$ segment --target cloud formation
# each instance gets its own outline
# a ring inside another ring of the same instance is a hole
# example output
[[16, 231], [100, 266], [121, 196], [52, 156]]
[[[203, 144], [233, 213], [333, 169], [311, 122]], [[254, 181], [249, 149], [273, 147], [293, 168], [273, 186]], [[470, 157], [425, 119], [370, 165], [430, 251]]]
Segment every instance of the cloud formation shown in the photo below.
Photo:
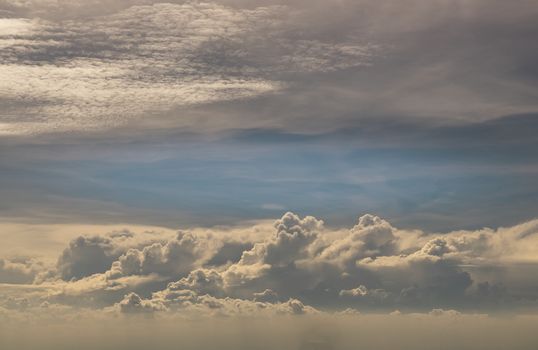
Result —
[[[51, 18], [30, 19], [22, 18], [0, 18], [0, 26], [7, 29], [0, 34], [0, 73], [3, 78], [0, 87], [0, 95], [6, 108], [0, 119], [0, 134], [28, 134], [74, 130], [82, 131], [110, 129], [127, 123], [134, 118], [158, 118], [176, 107], [188, 105], [246, 98], [281, 90], [287, 83], [281, 78], [284, 74], [332, 71], [367, 64], [372, 51], [368, 45], [352, 41], [340, 43], [290, 36], [294, 29], [292, 16], [284, 6], [259, 7], [254, 9], [240, 9], [214, 3], [188, 2], [184, 3], [133, 4], [114, 13], [79, 19], [65, 19], [60, 22]], [[184, 126], [192, 127], [192, 121], [185, 120]]]
[[[385, 220], [370, 214], [362, 215], [351, 229], [334, 230], [326, 227], [322, 221], [311, 216], [302, 217], [289, 212], [274, 222], [270, 235], [261, 235], [254, 230], [226, 231], [179, 232], [175, 237], [141, 236], [129, 231], [114, 232], [104, 236], [81, 236], [70, 242], [53, 269], [43, 266], [33, 269], [27, 263], [2, 260], [2, 283], [22, 283], [15, 294], [8, 292], [2, 304], [12, 309], [34, 307], [44, 302], [75, 307], [117, 310], [122, 313], [182, 312], [194, 315], [243, 315], [255, 312], [270, 314], [296, 314], [318, 312], [322, 310], [408, 310], [454, 309], [492, 312], [536, 308], [536, 281], [528, 277], [528, 271], [536, 266], [538, 227], [536, 220], [507, 228], [458, 231], [441, 234], [397, 229]], [[213, 259], [230, 245], [244, 247], [240, 257], [233, 259]]]
[[[537, 313], [538, 222], [535, 218], [536, 163], [537, 60], [538, 8], [532, 0], [515, 4], [494, 0], [340, 0], [232, 0], [159, 2], [151, 0], [0, 0], [0, 167], [1, 217], [26, 225], [7, 223], [0, 254], [0, 337], [3, 348], [21, 324], [47, 325], [46, 334], [81, 320], [115, 330], [118, 324], [143, 325], [125, 332], [134, 349], [155, 346], [141, 342], [142, 335], [161, 340], [156, 329], [143, 333], [149, 323], [179, 331], [178, 322], [203, 319], [202, 338], [207, 338], [208, 320], [228, 319], [244, 328], [258, 320], [278, 318], [282, 330], [297, 333], [285, 320], [323, 320], [318, 327], [304, 330], [319, 337], [288, 343], [266, 332], [250, 333], [253, 345], [197, 342], [192, 348], [254, 348], [383, 348], [382, 344], [365, 342], [362, 332], [385, 342], [389, 333], [409, 338], [408, 322], [425, 331], [409, 349], [431, 348], [433, 344], [450, 344], [450, 348], [465, 348], [453, 342], [469, 334], [443, 338], [448, 327], [491, 325], [485, 313]], [[524, 340], [537, 333], [532, 329], [519, 338], [520, 322], [476, 330], [478, 334], [495, 334], [480, 344], [515, 349], [536, 349]], [[86, 223], [158, 224], [159, 227], [94, 232]], [[340, 321], [356, 339], [340, 339], [332, 333], [324, 337], [329, 324]], [[190, 333], [171, 342], [170, 348], [189, 349]], [[288, 210], [300, 210], [301, 214], [288, 212], [271, 222], [249, 222]], [[36, 222], [62, 226], [64, 233], [52, 234]], [[505, 227], [450, 231], [450, 227], [481, 227], [484, 223]], [[212, 227], [170, 232], [177, 224]], [[387, 217], [365, 214], [350, 222], [357, 208]], [[511, 334], [511, 344], [503, 343], [500, 334]], [[93, 328], [73, 329], [71, 334], [84, 334]], [[122, 347], [105, 340], [102, 345], [117, 349]], [[241, 222], [237, 227], [211, 226]]]
[[0, 283], [19, 284], [27, 284], [32, 282], [39, 271], [43, 269], [43, 266], [37, 261], [35, 259], [23, 258], [5, 259], [0, 259]]
[[[508, 6], [502, 1], [465, 1], [443, 0], [430, 3], [414, 0], [392, 1], [382, 4], [375, 1], [303, 2], [222, 0], [213, 2], [179, 1], [164, 3], [149, 0], [47, 1], [7, 1], [0, 3], [0, 73], [3, 77], [0, 92], [2, 107], [0, 131], [4, 136], [73, 131], [110, 132], [168, 128], [205, 133], [230, 129], [273, 128], [302, 132], [324, 131], [357, 126], [370, 119], [420, 120], [425, 123], [482, 121], [520, 113], [536, 112], [536, 75], [532, 64], [538, 54], [531, 43], [537, 29], [532, 24], [537, 11], [533, 1], [518, 1], [518, 6]], [[238, 102], [231, 107], [226, 101]]]

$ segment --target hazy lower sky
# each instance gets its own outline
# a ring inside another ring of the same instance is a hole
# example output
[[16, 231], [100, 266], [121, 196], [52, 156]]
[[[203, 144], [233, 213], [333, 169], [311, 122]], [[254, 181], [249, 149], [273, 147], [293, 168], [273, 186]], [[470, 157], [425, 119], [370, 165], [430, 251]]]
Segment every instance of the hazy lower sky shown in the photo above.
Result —
[[[417, 329], [381, 347], [363, 338], [364, 348], [417, 348], [420, 337], [431, 340], [447, 325], [461, 322], [466, 332], [447, 327], [471, 342], [436, 344], [426, 348], [506, 348], [506, 343], [476, 335], [491, 328], [504, 335], [520, 324], [519, 342], [509, 337], [512, 348], [534, 349], [532, 323], [538, 308], [538, 105], [538, 1], [464, 0], [233, 0], [160, 2], [149, 0], [0, 0], [0, 332], [35, 318], [35, 339], [23, 344], [10, 330], [7, 348], [33, 348], [49, 332], [40, 327], [78, 319], [95, 336], [99, 322], [122, 324], [122, 333], [149, 324], [163, 325], [181, 320], [184, 333], [193, 319], [230, 317], [232, 326], [219, 336], [228, 339], [245, 317], [265, 321], [240, 343], [229, 347], [253, 348], [254, 333], [271, 339], [271, 319], [304, 317], [293, 329], [325, 328], [328, 317], [340, 325], [324, 333], [331, 341], [291, 336], [275, 346], [301, 349], [323, 347], [347, 348], [357, 344], [344, 325], [388, 324], [395, 330], [408, 322]], [[69, 348], [77, 339], [69, 336], [46, 343]], [[100, 348], [119, 346], [119, 338], [107, 333]], [[175, 344], [172, 331], [163, 336], [162, 348]], [[418, 331], [421, 323], [433, 322], [431, 332]], [[121, 344], [126, 348], [141, 346], [134, 338]]]

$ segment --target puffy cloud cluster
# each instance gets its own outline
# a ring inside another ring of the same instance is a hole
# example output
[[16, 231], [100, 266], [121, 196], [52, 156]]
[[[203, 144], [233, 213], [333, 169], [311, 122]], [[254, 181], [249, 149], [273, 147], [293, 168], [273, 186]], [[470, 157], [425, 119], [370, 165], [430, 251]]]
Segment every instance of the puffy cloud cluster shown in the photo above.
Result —
[[169, 283], [165, 289], [152, 293], [151, 298], [144, 299], [134, 292], [128, 294], [119, 302], [112, 307], [123, 313], [131, 313], [146, 314], [158, 311], [165, 311], [180, 312], [191, 317], [202, 316], [225, 316], [280, 315], [299, 315], [309, 313], [318, 313], [316, 309], [305, 305], [299, 300], [291, 298], [284, 302], [277, 302], [275, 292], [267, 290], [255, 296], [255, 300], [233, 298], [226, 296], [223, 287], [223, 280], [219, 273], [213, 270], [197, 269], [178, 281]]
[[43, 265], [33, 259], [23, 258], [15, 258], [13, 259], [0, 259], [0, 283], [19, 284], [25, 284], [32, 283], [37, 274], [43, 269]]
[[43, 274], [47, 276], [31, 283], [35, 274], [26, 264], [1, 260], [3, 283], [25, 283], [26, 289], [18, 288], [18, 299], [8, 292], [3, 307], [11, 308], [34, 306], [49, 302], [80, 307], [107, 308], [125, 313], [183, 312], [190, 315], [246, 315], [250, 313], [275, 314], [299, 314], [328, 309], [391, 310], [471, 309], [492, 310], [536, 307], [538, 281], [529, 277], [528, 272], [537, 265], [538, 223], [534, 221], [508, 228], [430, 234], [420, 231], [399, 230], [377, 216], [363, 214], [353, 228], [335, 230], [325, 227], [322, 221], [310, 216], [302, 217], [288, 212], [273, 223], [267, 234], [241, 229], [218, 232], [212, 230], [185, 232], [181, 231], [175, 236], [146, 235], [142, 240], [129, 231], [114, 232], [105, 236], [82, 236], [73, 240], [61, 255], [55, 268]]
[[108, 275], [111, 277], [116, 277], [134, 275], [145, 275], [153, 273], [166, 276], [180, 276], [186, 274], [193, 268], [193, 264], [202, 254], [201, 250], [204, 248], [193, 235], [189, 234], [179, 233], [176, 239], [164, 243], [154, 243], [141, 249], [131, 249], [120, 256], [118, 260], [113, 263]]
[[78, 279], [98, 273], [106, 271], [118, 256], [118, 253], [114, 251], [114, 246], [109, 238], [96, 236], [92, 237], [87, 237], [81, 236], [70, 242], [69, 247], [64, 250], [58, 261], [58, 270], [61, 276], [65, 280]]
[[152, 303], [149, 301], [143, 300], [135, 293], [131, 292], [125, 296], [123, 300], [118, 303], [117, 306], [122, 313], [150, 313], [154, 311], [164, 310], [160, 305]]

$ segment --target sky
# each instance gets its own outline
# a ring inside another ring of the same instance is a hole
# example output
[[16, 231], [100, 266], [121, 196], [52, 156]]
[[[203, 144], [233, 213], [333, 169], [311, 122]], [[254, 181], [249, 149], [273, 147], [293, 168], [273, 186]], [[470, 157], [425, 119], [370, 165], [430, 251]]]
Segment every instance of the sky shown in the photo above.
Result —
[[[515, 349], [534, 349], [532, 321], [538, 311], [538, 81], [538, 2], [489, 0], [216, 0], [212, 1], [94, 0], [0, 0], [0, 324], [6, 348], [31, 348], [39, 343], [68, 348], [78, 341], [71, 333], [60, 339], [47, 338], [47, 325], [71, 323], [118, 346], [118, 336], [97, 327], [102, 322], [126, 334], [153, 324], [162, 328], [162, 347], [175, 346], [177, 333], [165, 326], [177, 321], [193, 348], [202, 344], [189, 330], [194, 319], [209, 318], [225, 343], [247, 317], [263, 322], [235, 348], [252, 348], [251, 340], [284, 331], [273, 325], [274, 317], [290, 322], [294, 334], [271, 346], [302, 349], [315, 347], [301, 336], [319, 328], [333, 348], [376, 347], [377, 328], [359, 340], [345, 330], [352, 325], [365, 329], [387, 323], [398, 336], [384, 348], [455, 347], [454, 337], [442, 338], [443, 328], [468, 340], [458, 348], [507, 348], [495, 337], [479, 338], [486, 329], [498, 329]], [[27, 342], [6, 328], [27, 330], [32, 319], [35, 337]], [[121, 339], [124, 348], [135, 348], [141, 344], [135, 336]], [[408, 335], [394, 331], [408, 323]], [[420, 331], [422, 323], [432, 324], [430, 332]], [[233, 320], [221, 327], [222, 318]]]

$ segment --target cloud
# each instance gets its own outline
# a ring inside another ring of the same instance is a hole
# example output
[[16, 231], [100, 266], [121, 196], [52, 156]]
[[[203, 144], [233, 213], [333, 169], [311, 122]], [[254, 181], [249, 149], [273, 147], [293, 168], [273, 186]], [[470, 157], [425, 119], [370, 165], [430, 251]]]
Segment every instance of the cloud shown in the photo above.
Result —
[[131, 249], [121, 256], [112, 266], [110, 274], [111, 277], [119, 276], [140, 275], [155, 273], [165, 276], [180, 276], [189, 272], [192, 268], [194, 263], [201, 255], [199, 243], [194, 235], [179, 232], [175, 240], [170, 240], [164, 244], [160, 243], [154, 243], [139, 250], [135, 249]]
[[[0, 87], [1, 97], [7, 106], [0, 120], [0, 134], [33, 134], [47, 132], [102, 130], [120, 126], [134, 120], [151, 116], [160, 118], [174, 108], [189, 105], [247, 98], [282, 90], [288, 82], [277, 77], [282, 74], [330, 71], [366, 64], [371, 51], [368, 46], [351, 42], [343, 43], [324, 42], [317, 39], [290, 38], [289, 33], [294, 29], [284, 6], [259, 7], [251, 10], [233, 8], [213, 3], [189, 2], [181, 4], [163, 3], [131, 6], [116, 13], [84, 19], [72, 19], [59, 22], [49, 19], [30, 21], [23, 19], [0, 19], [0, 26], [8, 28], [0, 37], [4, 46], [1, 56], [0, 73], [3, 77]], [[184, 120], [183, 127], [193, 127], [193, 120]], [[25, 115], [24, 120], [14, 119], [12, 115]]]
[[430, 315], [438, 317], [456, 317], [461, 316], [461, 313], [455, 310], [449, 310], [437, 309], [433, 309], [429, 312], [429, 316]]
[[226, 297], [217, 298], [208, 294], [200, 294], [190, 289], [182, 289], [186, 286], [175, 284], [170, 284], [165, 290], [154, 293], [149, 302], [164, 305], [172, 310], [193, 315], [199, 316], [245, 316], [249, 317], [253, 316], [290, 315], [316, 314], [318, 311], [312, 307], [305, 305], [299, 300], [291, 298], [286, 302], [281, 303], [277, 302], [257, 301]]
[[42, 271], [46, 268], [35, 259], [21, 258], [16, 258], [14, 259], [0, 259], [0, 283], [19, 284], [27, 284], [32, 283], [38, 272]]
[[254, 295], [254, 299], [255, 301], [264, 302], [268, 302], [273, 303], [277, 301], [278, 301], [278, 294], [270, 289], [266, 289], [262, 292], [252, 294]]
[[110, 239], [98, 236], [90, 237], [81, 236], [70, 242], [69, 247], [65, 249], [59, 258], [57, 265], [58, 271], [64, 280], [78, 279], [98, 273], [102, 273], [108, 269], [117, 257], [118, 253], [114, 251], [114, 247]]
[[[208, 314], [234, 315], [265, 310], [270, 313], [294, 313], [309, 312], [310, 308], [321, 310], [335, 309], [424, 311], [438, 308], [462, 310], [516, 310], [536, 307], [535, 296], [536, 281], [527, 278], [535, 263], [537, 234], [535, 221], [505, 228], [443, 233], [401, 230], [379, 217], [368, 214], [359, 217], [356, 225], [349, 229], [336, 230], [326, 227], [322, 221], [311, 216], [301, 217], [289, 211], [273, 223], [269, 231], [244, 228], [229, 231], [207, 230], [180, 231], [174, 236], [162, 236], [126, 230], [116, 231], [100, 236], [81, 236], [71, 241], [58, 260], [56, 268], [49, 269], [35, 260], [17, 261], [2, 260], [3, 283], [23, 283], [5, 295], [12, 300], [6, 304], [11, 308], [31, 307], [46, 302], [97, 309], [113, 307], [123, 312], [173, 312], [182, 309], [196, 315], [196, 310]], [[234, 258], [222, 258], [222, 253], [232, 247]], [[24, 303], [15, 302], [13, 298], [24, 299]], [[241, 255], [235, 250], [242, 246]]]
[[146, 300], [142, 300], [136, 293], [130, 293], [125, 296], [123, 300], [116, 304], [119, 309], [121, 313], [151, 313], [155, 311], [160, 311], [164, 310], [164, 307]]
[[186, 290], [194, 292], [199, 295], [223, 296], [225, 294], [224, 289], [224, 283], [221, 275], [216, 270], [197, 269], [189, 273], [189, 275], [176, 282], [170, 283], [167, 288], [170, 290]]
[[241, 258], [243, 252], [252, 249], [253, 245], [249, 242], [244, 242], [231, 241], [229, 242], [224, 242], [219, 250], [215, 254], [207, 263], [208, 266], [214, 266], [223, 265], [227, 263], [234, 263], [238, 262]]
[[0, 73], [4, 77], [0, 89], [3, 114], [0, 118], [0, 132], [4, 135], [31, 135], [54, 132], [58, 134], [73, 130], [108, 135], [112, 140], [121, 135], [139, 135], [150, 129], [205, 133], [222, 132], [230, 129], [267, 128], [302, 133], [323, 132], [362, 127], [366, 120], [418, 121], [422, 124], [492, 120], [500, 116], [536, 112], [535, 75], [533, 66], [537, 53], [532, 44], [536, 31], [532, 21], [536, 11], [533, 1], [522, 1], [517, 7], [507, 7], [503, 2], [443, 0], [429, 3], [413, 0], [393, 1], [383, 4], [373, 1], [341, 1], [336, 4], [318, 1], [308, 4], [300, 0], [286, 2], [274, 1], [157, 2], [149, 0], [102, 1], [4, 1], [0, 8], [7, 18], [2, 18]]
[[360, 258], [392, 255], [395, 251], [395, 244], [397, 240], [393, 233], [394, 228], [386, 221], [378, 217], [368, 214], [359, 218], [358, 224], [351, 229], [348, 235], [328, 243], [320, 253], [320, 259], [327, 260], [333, 260], [335, 263], [343, 265], [353, 264]]
[[383, 302], [389, 297], [388, 293], [381, 289], [368, 290], [363, 284], [358, 287], [353, 289], [347, 290], [341, 290], [339, 294], [341, 297], [362, 298], [369, 298], [378, 299], [379, 302]]

